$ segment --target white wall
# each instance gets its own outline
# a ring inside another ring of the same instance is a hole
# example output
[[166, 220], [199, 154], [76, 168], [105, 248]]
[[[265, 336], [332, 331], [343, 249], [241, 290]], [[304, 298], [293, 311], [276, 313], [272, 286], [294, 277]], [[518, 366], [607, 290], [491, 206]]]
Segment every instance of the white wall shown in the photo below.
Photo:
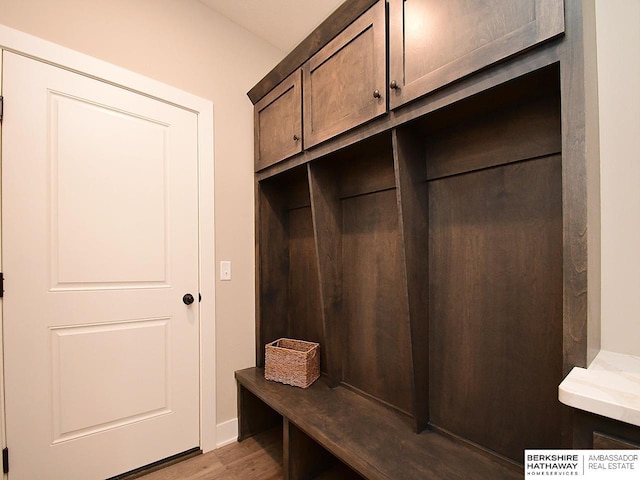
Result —
[[601, 241], [602, 249], [601, 264], [602, 278], [601, 287], [602, 349], [640, 356], [640, 0], [596, 0], [596, 15], [599, 111], [600, 117], [601, 206]]
[[212, 101], [215, 109], [215, 201], [216, 259], [233, 261], [233, 281], [216, 283], [217, 346], [217, 424], [236, 418], [236, 389], [233, 370], [254, 365], [254, 263], [253, 136], [252, 106], [246, 94], [285, 54], [276, 49], [194, 0], [0, 0], [0, 23], [142, 74]]

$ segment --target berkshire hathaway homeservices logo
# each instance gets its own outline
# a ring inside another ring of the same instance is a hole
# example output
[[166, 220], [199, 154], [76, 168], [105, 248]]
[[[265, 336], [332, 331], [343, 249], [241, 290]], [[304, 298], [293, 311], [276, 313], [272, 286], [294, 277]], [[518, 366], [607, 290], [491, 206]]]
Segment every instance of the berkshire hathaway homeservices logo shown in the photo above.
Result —
[[640, 451], [632, 450], [526, 450], [524, 466], [525, 472], [525, 480], [540, 478], [567, 477], [577, 477], [587, 480], [617, 480], [636, 479], [640, 478]]

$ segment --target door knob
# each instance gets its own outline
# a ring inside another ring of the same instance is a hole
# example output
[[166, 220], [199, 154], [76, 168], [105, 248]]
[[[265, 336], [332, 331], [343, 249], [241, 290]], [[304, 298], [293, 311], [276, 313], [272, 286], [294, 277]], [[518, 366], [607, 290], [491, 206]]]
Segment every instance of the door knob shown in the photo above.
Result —
[[184, 295], [182, 300], [185, 305], [190, 305], [194, 302], [194, 298], [192, 294], [188, 293]]

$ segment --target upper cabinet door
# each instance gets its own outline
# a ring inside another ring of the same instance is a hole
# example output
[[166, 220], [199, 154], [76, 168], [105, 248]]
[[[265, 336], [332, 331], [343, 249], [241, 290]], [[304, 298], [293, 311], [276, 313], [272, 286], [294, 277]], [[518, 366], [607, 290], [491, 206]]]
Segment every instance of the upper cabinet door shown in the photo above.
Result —
[[389, 102], [392, 109], [516, 53], [564, 32], [564, 19], [563, 0], [389, 0], [390, 42], [390, 67]]
[[304, 116], [305, 148], [310, 147], [386, 112], [386, 43], [385, 2], [381, 0], [362, 15], [353, 23], [309, 60], [303, 67], [304, 83]]
[[255, 167], [256, 171], [260, 170], [302, 151], [302, 75], [301, 70], [297, 70], [283, 81], [255, 105], [254, 110], [255, 140]]

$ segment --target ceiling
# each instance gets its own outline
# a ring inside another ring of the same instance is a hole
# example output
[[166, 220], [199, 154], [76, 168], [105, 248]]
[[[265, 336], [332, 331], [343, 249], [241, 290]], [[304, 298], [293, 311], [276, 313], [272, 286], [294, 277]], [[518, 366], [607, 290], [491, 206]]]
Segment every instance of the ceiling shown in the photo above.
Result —
[[289, 52], [309, 34], [345, 0], [198, 0], [203, 4], [211, 8], [279, 49], [285, 53]]

